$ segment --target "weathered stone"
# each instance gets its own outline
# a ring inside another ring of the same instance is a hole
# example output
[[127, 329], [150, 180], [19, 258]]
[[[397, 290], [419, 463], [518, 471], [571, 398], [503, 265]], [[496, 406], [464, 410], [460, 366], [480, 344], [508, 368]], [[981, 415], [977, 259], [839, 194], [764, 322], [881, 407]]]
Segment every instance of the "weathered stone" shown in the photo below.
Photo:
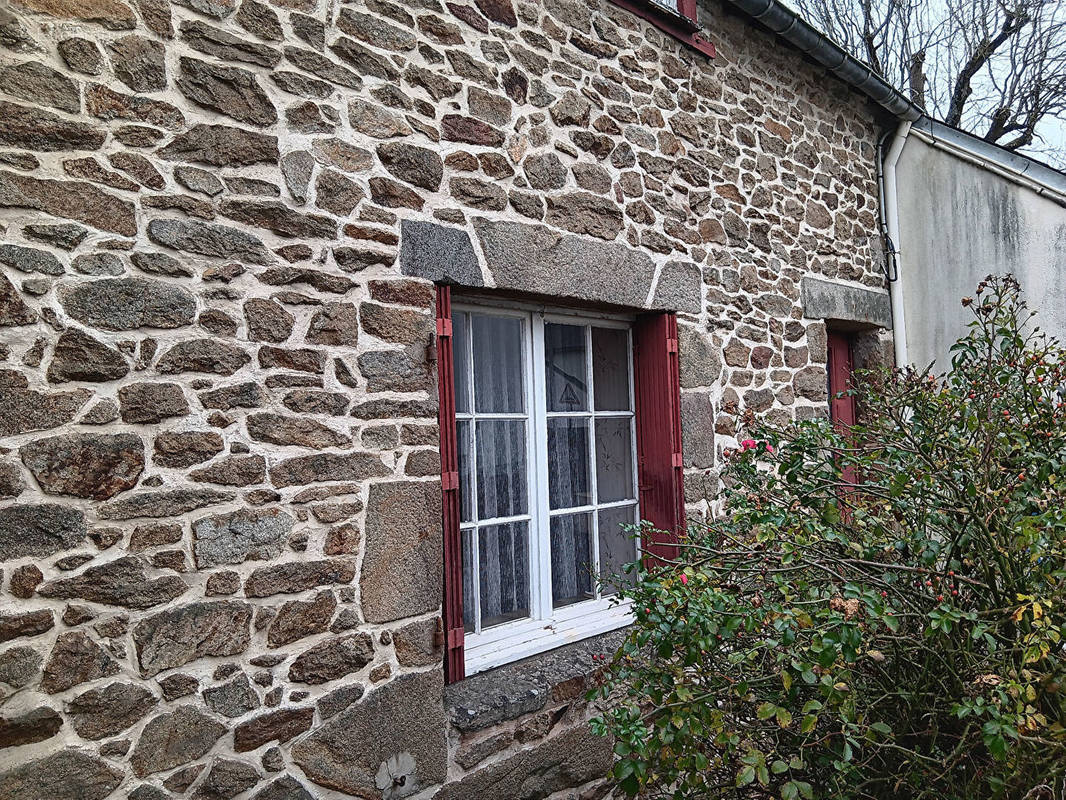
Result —
[[241, 27], [263, 39], [271, 41], [282, 41], [284, 33], [277, 15], [270, 7], [255, 0], [243, 0], [234, 18]]
[[[26, 488], [21, 472], [17, 465], [9, 463], [0, 463], [0, 498], [7, 499], [18, 497]], [[338, 413], [344, 413], [342, 408]]]
[[70, 507], [51, 504], [36, 505], [10, 505], [0, 510], [0, 560], [10, 560], [27, 557], [44, 557], [78, 546], [86, 536], [85, 520], [81, 511]]
[[63, 718], [53, 709], [42, 706], [21, 714], [0, 718], [0, 749], [30, 744], [47, 740], [58, 733], [63, 723]]
[[802, 280], [802, 303], [805, 317], [813, 319], [825, 319], [872, 325], [887, 329], [891, 328], [891, 305], [888, 293], [806, 277]]
[[98, 507], [98, 516], [103, 519], [131, 519], [140, 517], [155, 518], [163, 518], [175, 516], [197, 509], [226, 502], [233, 499], [232, 493], [206, 489], [176, 489], [164, 491], [139, 493], [119, 500], [112, 500]]
[[234, 718], [260, 707], [261, 703], [247, 676], [242, 672], [234, 679], [221, 685], [205, 689], [202, 694], [206, 705], [213, 711], [229, 718]]
[[313, 420], [270, 413], [251, 414], [247, 419], [247, 430], [252, 439], [280, 445], [290, 445], [318, 449], [347, 446], [351, 444], [350, 437]]
[[213, 596], [222, 596], [235, 594], [239, 590], [241, 583], [240, 575], [236, 571], [227, 570], [209, 574], [206, 586], [205, 593], [208, 597]]
[[183, 534], [183, 528], [181, 524], [163, 523], [136, 526], [131, 534], [128, 547], [131, 552], [139, 552], [149, 548], [167, 544], [173, 544], [181, 541]]
[[204, 408], [218, 409], [223, 411], [235, 408], [255, 408], [263, 405], [266, 400], [266, 396], [257, 382], [247, 382], [200, 393], [199, 398]]
[[[322, 786], [358, 796], [374, 796], [379, 793], [376, 779], [385, 763], [403, 752], [410, 763], [405, 774], [404, 791], [414, 792], [444, 781], [447, 765], [446, 726], [441, 705], [436, 700], [443, 691], [443, 677], [440, 671], [402, 675], [375, 690], [364, 700], [337, 715], [294, 746], [292, 753], [293, 760], [311, 780]], [[495, 794], [491, 790], [483, 793], [468, 793], [464, 797], [519, 797], [519, 793]], [[393, 723], [386, 727], [381, 726], [380, 719], [389, 719]], [[610, 760], [600, 774], [605, 774]]]
[[190, 472], [190, 479], [196, 482], [202, 482], [228, 486], [248, 486], [263, 482], [266, 477], [265, 459], [261, 456], [233, 456], [220, 460], [206, 467]]
[[269, 742], [274, 741], [284, 743], [310, 728], [313, 720], [314, 709], [310, 707], [290, 708], [264, 714], [239, 725], [234, 731], [234, 751], [243, 752], [256, 749]]
[[308, 343], [331, 346], [355, 346], [358, 342], [358, 319], [355, 306], [348, 303], [327, 303], [319, 309], [311, 319], [305, 338]]
[[404, 220], [401, 224], [401, 241], [400, 262], [402, 273], [409, 275], [414, 275], [436, 282], [447, 281], [461, 285], [478, 287], [484, 285], [480, 265], [466, 232], [458, 229], [445, 227], [434, 223], [411, 220]]
[[326, 481], [359, 481], [388, 475], [390, 471], [377, 456], [367, 453], [356, 452], [346, 454], [324, 453], [288, 459], [272, 467], [269, 472], [271, 481], [275, 487], [282, 488]]
[[169, 602], [187, 591], [189, 586], [179, 577], [174, 575], [149, 579], [145, 571], [145, 565], [141, 558], [134, 556], [127, 556], [98, 566], [90, 567], [75, 577], [53, 580], [38, 587], [38, 593], [43, 597], [61, 599], [81, 599], [103, 604], [136, 609], [146, 609]]
[[401, 180], [416, 186], [433, 191], [439, 189], [443, 175], [443, 163], [440, 157], [435, 151], [401, 142], [387, 142], [378, 146], [377, 153], [382, 163], [389, 172]]
[[139, 96], [120, 94], [100, 84], [91, 84], [85, 91], [86, 110], [92, 115], [105, 120], [124, 119], [174, 130], [184, 127], [184, 116], [179, 109], [169, 103]]
[[121, 258], [117, 254], [104, 252], [78, 255], [72, 262], [72, 267], [76, 273], [95, 276], [118, 276], [125, 273], [125, 267]]
[[124, 357], [119, 353], [78, 329], [68, 328], [60, 337], [55, 346], [52, 359], [47, 372], [47, 380], [52, 383], [61, 383], [70, 381], [104, 382], [122, 377], [128, 373], [129, 367]]
[[144, 278], [104, 278], [98, 280], [65, 287], [60, 291], [60, 301], [65, 311], [76, 320], [99, 329], [117, 331], [147, 327], [156, 328], [174, 328], [191, 324], [195, 313], [195, 300], [191, 293], [183, 288]]
[[461, 83], [448, 78], [439, 70], [431, 70], [413, 64], [409, 64], [402, 75], [407, 83], [424, 89], [434, 100], [438, 102], [458, 94], [462, 87]]
[[175, 467], [186, 467], [206, 461], [223, 450], [224, 446], [222, 438], [217, 432], [184, 431], [182, 432], [163, 432], [156, 436], [153, 451], [153, 462], [160, 466]]
[[98, 75], [102, 72], [104, 64], [103, 55], [96, 43], [88, 39], [79, 37], [72, 37], [58, 42], [57, 50], [69, 68], [80, 73], [91, 75]]
[[281, 777], [269, 784], [253, 796], [253, 800], [314, 800], [314, 796], [297, 780], [290, 775]]
[[306, 651], [296, 658], [290, 667], [288, 675], [290, 681], [311, 684], [319, 684], [338, 679], [361, 669], [374, 659], [374, 649], [372, 637], [364, 632], [328, 640]]
[[171, 417], [183, 416], [189, 413], [189, 407], [181, 387], [173, 383], [138, 383], [122, 386], [118, 392], [121, 416], [124, 422], [134, 424], [154, 424]]
[[167, 82], [164, 44], [139, 36], [129, 35], [112, 41], [107, 44], [116, 78], [136, 92], [149, 92], [166, 88]]
[[280, 164], [282, 175], [291, 196], [300, 204], [306, 202], [308, 195], [308, 189], [314, 167], [315, 159], [306, 149], [288, 153], [280, 159]]
[[150, 712], [159, 701], [150, 691], [138, 685], [127, 683], [112, 683], [105, 687], [84, 692], [69, 702], [68, 711], [75, 731], [83, 738], [94, 741], [118, 734], [132, 726]]
[[682, 388], [693, 388], [713, 385], [719, 378], [722, 368], [722, 360], [719, 351], [711, 346], [706, 336], [697, 329], [688, 325], [679, 325], [680, 384]]
[[212, 173], [198, 168], [179, 165], [174, 168], [174, 178], [182, 185], [191, 190], [215, 197], [223, 191], [222, 182]]
[[163, 159], [206, 164], [214, 166], [246, 166], [261, 163], [277, 163], [279, 156], [277, 137], [223, 125], [196, 124], [192, 129], [178, 136], [158, 153]]
[[697, 314], [702, 306], [703, 296], [702, 272], [696, 263], [681, 261], [669, 261], [662, 267], [652, 302], [653, 307], [675, 311], [680, 311]]
[[793, 387], [798, 396], [811, 400], [824, 402], [827, 398], [828, 393], [825, 368], [818, 366], [808, 366], [798, 371], [793, 378]]
[[[602, 244], [583, 237], [554, 234], [541, 227], [508, 222], [493, 222], [479, 218], [473, 221], [487, 259], [491, 263], [497, 286], [516, 289], [532, 286], [549, 295], [594, 300], [640, 308], [646, 303], [655, 268], [653, 263], [646, 253], [616, 244]], [[595, 263], [599, 267], [594, 273], [572, 270], [572, 264]]]
[[123, 779], [123, 773], [105, 762], [78, 749], [68, 748], [43, 757], [21, 763], [0, 775], [0, 796], [8, 800], [103, 800], [117, 788]]
[[207, 517], [195, 521], [192, 526], [195, 541], [194, 550], [197, 566], [202, 569], [225, 564], [238, 564], [248, 559], [265, 560], [277, 557], [282, 551], [285, 541], [292, 530], [294, 519], [276, 508], [262, 511], [244, 510]]
[[259, 780], [259, 772], [253, 767], [245, 763], [228, 759], [218, 759], [213, 764], [207, 775], [192, 795], [192, 800], [228, 800], [254, 786]]
[[462, 142], [490, 147], [501, 147], [504, 142], [503, 134], [495, 128], [480, 120], [456, 114], [446, 114], [441, 121], [441, 138], [446, 141]]
[[348, 106], [348, 113], [351, 126], [357, 131], [373, 138], [386, 139], [395, 137], [406, 136], [412, 133], [412, 129], [401, 115], [380, 106], [372, 104], [361, 99], [351, 101]]
[[714, 435], [714, 410], [709, 395], [705, 392], [684, 392], [681, 396], [682, 450], [686, 467], [707, 468], [713, 467], [715, 462]]
[[315, 183], [315, 205], [328, 211], [338, 216], [345, 217], [351, 214], [360, 201], [366, 196], [358, 184], [333, 169], [323, 169], [319, 174]]
[[55, 225], [41, 224], [30, 224], [23, 226], [22, 231], [27, 238], [47, 243], [65, 250], [72, 250], [80, 244], [88, 235], [88, 230], [81, 226], [69, 223]]
[[441, 502], [439, 484], [434, 483], [397, 481], [371, 484], [367, 505], [365, 554], [360, 584], [364, 617], [372, 623], [380, 623], [428, 612], [439, 605], [441, 565], [439, 510]]
[[502, 211], [507, 207], [508, 200], [506, 191], [497, 184], [470, 177], [456, 177], [449, 180], [449, 193], [460, 203], [476, 209]]
[[[245, 37], [239, 37], [199, 21], [182, 22], [180, 29], [182, 38], [195, 49], [226, 61], [244, 62], [266, 67], [274, 67], [281, 61], [281, 53], [274, 48], [254, 42]], [[261, 4], [244, 2], [241, 9], [257, 6], [272, 14], [268, 7]], [[275, 23], [278, 17], [274, 16]]]
[[41, 691], [52, 695], [84, 682], [117, 674], [120, 670], [119, 665], [97, 644], [85, 634], [79, 631], [61, 633], [57, 638], [44, 669], [43, 677], [40, 686]]
[[601, 197], [585, 192], [573, 192], [566, 194], [548, 198], [548, 207], [547, 222], [575, 233], [589, 235], [608, 240], [614, 239], [622, 229], [622, 211], [613, 200]]
[[268, 250], [257, 237], [232, 227], [189, 220], [167, 220], [150, 220], [147, 230], [148, 238], [158, 244], [178, 250], [222, 258], [231, 258], [255, 264], [268, 264], [274, 261]]
[[377, 204], [390, 208], [406, 207], [418, 211], [422, 209], [425, 201], [417, 192], [391, 179], [380, 177], [374, 177], [369, 180], [372, 200]]
[[0, 115], [6, 122], [0, 130], [0, 144], [32, 150], [46, 152], [76, 150], [98, 150], [104, 142], [105, 134], [86, 123], [70, 121], [50, 112], [5, 101], [0, 101]]
[[[301, 69], [307, 71], [328, 83], [355, 89], [362, 88], [362, 80], [357, 74], [346, 68], [341, 66], [325, 56], [312, 50], [289, 46], [284, 51], [287, 59]], [[347, 60], [350, 53], [347, 45], [352, 43], [342, 37], [330, 47], [334, 52]]]
[[370, 168], [373, 163], [373, 154], [368, 150], [358, 147], [336, 138], [314, 140], [312, 147], [314, 158], [320, 163], [335, 167], [346, 172], [361, 172]]
[[412, 623], [397, 630], [393, 633], [393, 642], [398, 661], [401, 666], [418, 667], [428, 666], [439, 663], [443, 655], [443, 647], [436, 644], [437, 625], [435, 620], [430, 619]]
[[565, 185], [567, 174], [566, 168], [556, 153], [552, 152], [530, 155], [523, 163], [523, 170], [526, 178], [532, 188], [544, 190], [559, 189]]
[[197, 778], [204, 769], [203, 765], [196, 764], [178, 770], [174, 772], [163, 781], [163, 786], [170, 791], [182, 794], [195, 782]]
[[181, 674], [173, 674], [157, 681], [163, 693], [163, 698], [169, 702], [195, 693], [199, 687], [199, 681], [193, 676]]
[[169, 277], [190, 277], [194, 275], [193, 270], [174, 257], [161, 253], [154, 252], [150, 253], [141, 252], [131, 254], [131, 259], [136, 267], [146, 273], [163, 275]]
[[[128, 800], [171, 800], [171, 795], [163, 790], [148, 784], [142, 784], [131, 791], [128, 796]], [[144, 0], [140, 0], [143, 4]]]
[[366, 381], [367, 389], [371, 392], [384, 392], [388, 391], [403, 392], [428, 391], [435, 386], [435, 377], [431, 371], [432, 365], [426, 361], [425, 348], [410, 346], [402, 350], [374, 351], [362, 353], [358, 358], [359, 369]]
[[348, 395], [341, 393], [297, 389], [287, 394], [283, 400], [283, 404], [289, 409], [297, 413], [318, 414], [337, 416], [343, 415], [347, 409], [349, 402]]
[[402, 309], [398, 309], [373, 303], [364, 302], [361, 306], [359, 313], [364, 331], [385, 341], [407, 344], [419, 342], [428, 343], [432, 335], [432, 319], [428, 314]]
[[266, 597], [280, 593], [296, 593], [323, 586], [351, 583], [355, 575], [354, 563], [343, 558], [317, 561], [294, 562], [255, 569], [245, 584], [245, 593], [249, 598]]
[[172, 712], [158, 715], [147, 723], [130, 758], [130, 764], [135, 774], [140, 777], [174, 768], [202, 757], [226, 731], [226, 727], [188, 705], [184, 705]]
[[20, 457], [46, 493], [104, 500], [135, 486], [145, 464], [143, 443], [140, 438], [132, 434], [69, 434], [37, 440], [22, 446], [19, 451]]
[[0, 274], [0, 327], [24, 326], [35, 323], [38, 315], [23, 301], [21, 296], [6, 276]]
[[165, 610], [140, 622], [133, 628], [133, 636], [142, 676], [151, 677], [165, 670], [180, 666], [203, 657], [236, 655], [245, 651], [250, 643], [251, 606], [235, 601], [207, 601]]
[[259, 365], [264, 368], [278, 368], [320, 374], [324, 372], [326, 356], [322, 351], [305, 348], [289, 349], [268, 346], [264, 346], [259, 349], [258, 356]]
[[337, 27], [355, 38], [372, 45], [386, 49], [402, 51], [413, 50], [417, 43], [417, 38], [411, 31], [402, 29], [387, 23], [379, 15], [360, 13], [350, 8], [343, 8], [336, 22]]
[[65, 272], [63, 266], [55, 256], [47, 251], [10, 244], [2, 244], [0, 248], [0, 263], [23, 272], [32, 273], [40, 273], [55, 276], [61, 275]]
[[250, 356], [239, 347], [212, 339], [196, 339], [177, 343], [159, 359], [155, 369], [161, 374], [178, 374], [188, 372], [208, 373], [228, 376], [240, 369], [251, 360]]
[[282, 605], [269, 627], [267, 637], [268, 646], [280, 647], [310, 635], [325, 632], [328, 628], [337, 604], [332, 592], [324, 591], [319, 593], [310, 601], [288, 601]]
[[591, 103], [577, 91], [572, 90], [567, 92], [557, 101], [551, 107], [549, 111], [553, 121], [560, 126], [575, 126], [583, 128], [588, 127], [591, 109]]
[[[26, 208], [45, 212], [54, 216], [79, 221], [98, 229], [132, 237], [137, 231], [134, 205], [84, 182], [45, 180], [0, 170], [0, 207]], [[70, 149], [65, 143], [60, 149]], [[0, 107], [0, 118], [5, 112]]]
[[35, 680], [41, 669], [43, 658], [41, 653], [29, 647], [15, 646], [0, 653], [0, 682], [4, 683], [13, 688], [22, 688], [27, 686]]
[[196, 103], [242, 122], [263, 126], [270, 125], [277, 121], [277, 111], [252, 73], [238, 68], [212, 64], [188, 57], [180, 57], [181, 75], [176, 83], [181, 92]]
[[76, 83], [61, 73], [38, 62], [30, 61], [0, 67], [0, 90], [23, 99], [73, 113], [80, 112], [80, 100], [78, 87]]
[[435, 800], [459, 800], [463, 798], [486, 796], [513, 797], [545, 797], [573, 786], [579, 786], [603, 776], [609, 771], [613, 760], [611, 739], [595, 736], [587, 726], [579, 725], [569, 731], [550, 738], [538, 746], [521, 750], [514, 756], [469, 774], [462, 779], [448, 784], [435, 796]]
[[112, 187], [129, 191], [134, 191], [138, 190], [138, 185], [117, 172], [105, 168], [96, 158], [89, 157], [74, 159], [67, 159], [62, 162], [63, 170], [72, 177], [81, 178], [97, 183], [101, 183]]
[[224, 200], [220, 209], [223, 215], [242, 223], [270, 230], [283, 236], [303, 238], [331, 238], [336, 235], [337, 225], [335, 221], [322, 215], [314, 214], [302, 214], [277, 201]]

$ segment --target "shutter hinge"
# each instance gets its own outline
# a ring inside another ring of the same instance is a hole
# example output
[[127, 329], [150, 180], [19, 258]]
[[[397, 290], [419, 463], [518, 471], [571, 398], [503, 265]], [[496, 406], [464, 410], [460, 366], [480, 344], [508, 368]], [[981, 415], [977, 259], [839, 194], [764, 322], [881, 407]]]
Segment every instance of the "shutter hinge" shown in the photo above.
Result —
[[444, 472], [441, 477], [442, 489], [446, 491], [459, 489], [459, 479], [458, 472], [454, 471], [450, 471], [448, 472]]
[[465, 630], [461, 627], [448, 629], [447, 636], [447, 646], [450, 651], [464, 646], [465, 638]]
[[448, 318], [436, 318], [436, 328], [437, 336], [443, 338], [447, 338], [452, 336], [452, 321]]
[[674, 452], [672, 455], [672, 467], [679, 468], [683, 467], [683, 457], [681, 452]]
[[436, 620], [436, 628], [433, 635], [433, 647], [438, 648], [443, 647], [445, 643], [445, 634], [442, 617], [438, 617]]
[[667, 338], [667, 353], [678, 353], [678, 338]]

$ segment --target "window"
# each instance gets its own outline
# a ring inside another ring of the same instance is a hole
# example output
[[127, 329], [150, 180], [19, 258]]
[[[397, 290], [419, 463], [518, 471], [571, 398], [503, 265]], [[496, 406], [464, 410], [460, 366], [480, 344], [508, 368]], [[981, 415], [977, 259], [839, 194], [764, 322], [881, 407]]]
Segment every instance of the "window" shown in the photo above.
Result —
[[[452, 307], [448, 287], [438, 287], [438, 315], [445, 551], [445, 621], [449, 681], [629, 623], [628, 605], [610, 601], [616, 589], [599, 578], [617, 574], [644, 549], [622, 526], [646, 519], [668, 532], [683, 524], [675, 318], [664, 314], [629, 317], [567, 313], [548, 309], [470, 302]], [[648, 554], [659, 554], [676, 539], [661, 536], [646, 543]]]
[[697, 0], [610, 0], [615, 4], [646, 20], [674, 38], [712, 58], [716, 55], [715, 45], [702, 34], [697, 16]]
[[464, 615], [467, 672], [549, 646], [552, 636], [588, 636], [625, 622], [626, 616], [605, 599], [614, 589], [600, 585], [599, 576], [616, 573], [637, 555], [634, 539], [620, 526], [637, 522], [635, 426], [630, 325], [621, 321], [459, 306], [452, 311], [453, 352]]

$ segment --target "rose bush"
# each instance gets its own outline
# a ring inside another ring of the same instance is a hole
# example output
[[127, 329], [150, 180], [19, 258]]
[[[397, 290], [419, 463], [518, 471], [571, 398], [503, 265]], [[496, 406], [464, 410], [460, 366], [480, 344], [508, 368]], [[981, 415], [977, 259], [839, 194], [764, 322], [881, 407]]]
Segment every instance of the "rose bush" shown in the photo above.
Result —
[[674, 564], [632, 564], [636, 584], [618, 581], [622, 597], [632, 603], [636, 621], [592, 696], [603, 703], [593, 728], [615, 739], [614, 780], [625, 795], [686, 800], [717, 797], [842, 798], [1060, 798], [1066, 766], [1066, 662], [1064, 658], [1066, 553], [1066, 350], [1036, 330], [1014, 279], [989, 277], [965, 303], [975, 312], [968, 334], [954, 345], [951, 369], [939, 378], [912, 369], [859, 374], [853, 392], [864, 410], [860, 424], [843, 432], [824, 419], [774, 429], [750, 418], [740, 449], [727, 457], [721, 514], [689, 528]]

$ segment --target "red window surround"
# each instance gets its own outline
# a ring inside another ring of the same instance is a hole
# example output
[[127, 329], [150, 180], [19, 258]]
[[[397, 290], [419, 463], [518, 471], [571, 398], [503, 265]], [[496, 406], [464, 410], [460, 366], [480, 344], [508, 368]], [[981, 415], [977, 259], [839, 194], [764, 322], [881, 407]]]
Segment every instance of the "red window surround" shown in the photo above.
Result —
[[[668, 313], [641, 315], [633, 327], [635, 400], [640, 516], [660, 531], [642, 545], [650, 557], [675, 558], [678, 538], [685, 525], [681, 439], [678, 335], [676, 314]], [[443, 499], [442, 507], [444, 579], [443, 618], [446, 681], [452, 684], [465, 678], [460, 510], [452, 350], [451, 287], [436, 287], [436, 316], [441, 468]]]
[[610, 0], [615, 4], [646, 20], [688, 46], [712, 58], [716, 56], [716, 46], [704, 36], [697, 20], [696, 0], [676, 0], [676, 12], [651, 0]]

